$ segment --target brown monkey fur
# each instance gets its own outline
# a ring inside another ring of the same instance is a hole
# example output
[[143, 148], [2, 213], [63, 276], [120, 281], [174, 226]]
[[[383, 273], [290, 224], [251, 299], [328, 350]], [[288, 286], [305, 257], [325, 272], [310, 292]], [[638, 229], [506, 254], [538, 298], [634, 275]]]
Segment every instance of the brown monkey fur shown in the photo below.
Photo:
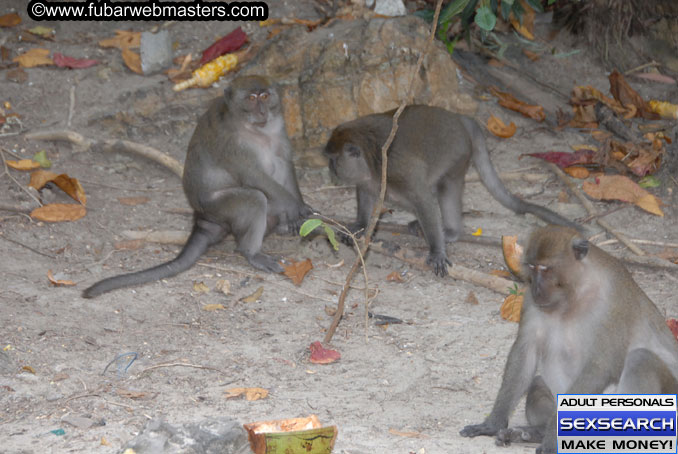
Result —
[[234, 80], [225, 91], [224, 96], [215, 100], [199, 120], [189, 144], [183, 175], [184, 192], [194, 212], [194, 225], [188, 241], [175, 259], [147, 270], [117, 276], [97, 282], [83, 292], [83, 297], [90, 298], [121, 287], [141, 284], [173, 276], [191, 267], [208, 248], [230, 234], [235, 236], [238, 250], [254, 268], [269, 272], [279, 272], [283, 269], [275, 258], [260, 252], [264, 236], [275, 228], [279, 233], [296, 232], [303, 219], [313, 211], [302, 200], [292, 162], [292, 150], [285, 128], [279, 96], [275, 88], [266, 78], [259, 76], [244, 76]]
[[[529, 212], [548, 222], [575, 227], [575, 224], [546, 208], [523, 201], [509, 192], [498, 177], [490, 159], [481, 129], [474, 119], [441, 108], [421, 105], [413, 105], [405, 108], [399, 120], [399, 128], [388, 153], [387, 184], [387, 200], [415, 214], [418, 221], [410, 224], [410, 230], [415, 231], [420, 227], [430, 248], [427, 261], [437, 275], [446, 276], [449, 262], [446, 253], [445, 243], [455, 241], [463, 231], [462, 200], [465, 173], [472, 161], [483, 183], [494, 198], [506, 207], [517, 213]], [[390, 133], [394, 111], [368, 115], [340, 125], [334, 130], [325, 148], [329, 161], [330, 171], [345, 183], [357, 185], [357, 221], [349, 227], [354, 233], [366, 227], [380, 189], [381, 167], [381, 149]]]
[[[501, 385], [491, 413], [482, 424], [466, 426], [461, 432], [461, 436], [496, 435], [497, 444], [507, 444], [513, 441], [542, 442], [537, 453], [556, 453], [556, 412], [555, 395], [560, 394], [599, 394], [605, 392], [640, 394], [678, 393], [678, 344], [668, 328], [665, 319], [653, 303], [636, 283], [620, 261], [588, 242], [573, 229], [548, 225], [533, 232], [524, 256], [524, 273], [530, 286], [525, 296], [518, 333], [507, 360]], [[508, 421], [519, 400], [527, 393], [526, 414], [529, 426], [508, 429]]]

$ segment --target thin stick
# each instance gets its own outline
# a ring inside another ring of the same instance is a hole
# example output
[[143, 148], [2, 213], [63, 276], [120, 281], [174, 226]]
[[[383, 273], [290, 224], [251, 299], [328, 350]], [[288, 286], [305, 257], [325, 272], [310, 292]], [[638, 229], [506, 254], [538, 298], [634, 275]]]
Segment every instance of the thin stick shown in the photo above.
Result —
[[187, 363], [178, 362], [176, 363], [166, 363], [154, 365], [147, 368], [141, 371], [140, 375], [141, 375], [151, 370], [162, 368], [175, 367], [184, 367], [200, 369], [216, 371], [222, 373], [224, 372], [216, 367], [198, 365]]
[[56, 256], [51, 255], [40, 251], [33, 248], [20, 242], [6, 237], [0, 233], [0, 238], [17, 245], [27, 249], [33, 252], [42, 256], [47, 257], [52, 259], [56, 259]]
[[76, 132], [67, 130], [55, 130], [53, 131], [40, 131], [26, 134], [27, 140], [34, 140], [45, 141], [49, 140], [58, 141], [66, 141], [72, 143], [85, 150], [89, 150], [99, 148], [103, 151], [110, 152], [126, 152], [138, 155], [146, 158], [164, 166], [181, 178], [183, 174], [183, 165], [178, 161], [172, 157], [154, 148], [144, 145], [125, 140], [109, 139], [95, 140], [87, 138]]
[[70, 96], [69, 111], [67, 121], [67, 127], [70, 128], [72, 123], [73, 113], [74, 115], [75, 101], [75, 85], [72, 85], [70, 91]]
[[564, 182], [573, 194], [578, 198], [580, 202], [591, 216], [596, 217], [596, 223], [618, 239], [621, 242], [633, 252], [637, 255], [642, 256], [646, 255], [644, 251], [636, 246], [623, 234], [613, 229], [611, 225], [603, 219], [599, 219], [597, 211], [593, 205], [579, 190], [570, 179], [559, 167], [552, 163], [546, 163], [547, 167], [558, 176], [560, 180]]
[[[489, 289], [501, 294], [506, 295], [510, 294], [509, 290], [513, 285], [513, 281], [496, 276], [491, 275], [455, 264], [447, 268], [450, 276], [450, 277], [472, 283]], [[399, 247], [395, 250], [382, 241], [374, 241], [371, 246], [372, 250], [380, 254], [397, 259], [409, 264], [418, 269], [428, 269], [425, 256], [409, 249], [403, 247]]]
[[0, 202], [0, 211], [7, 211], [25, 214], [30, 214], [32, 211], [32, 209], [23, 207], [23, 206], [5, 203], [4, 202]]
[[340, 295], [335, 315], [331, 324], [324, 338], [324, 343], [330, 342], [343, 315], [346, 297], [350, 288], [349, 286], [358, 268], [362, 262], [362, 258], [369, 248], [371, 238], [382, 208], [386, 190], [387, 164], [388, 157], [387, 152], [395, 136], [398, 129], [398, 119], [411, 99], [415, 80], [423, 64], [424, 57], [427, 55], [435, 37], [435, 34], [442, 4], [442, 0], [438, 0], [435, 11], [431, 28], [431, 32], [428, 40], [420, 55], [410, 80], [406, 96], [396, 111], [393, 117], [391, 131], [381, 150], [382, 163], [381, 174], [381, 184], [380, 193], [375, 205], [363, 237], [364, 241], [360, 248], [361, 253], [352, 266], [346, 278], [344, 286]]
[[[630, 242], [637, 244], [651, 245], [661, 247], [674, 248], [678, 248], [678, 243], [668, 243], [649, 240], [639, 239], [629, 239]], [[606, 245], [615, 244], [619, 242], [619, 240], [614, 239], [610, 239], [597, 244], [597, 246], [602, 246]]]

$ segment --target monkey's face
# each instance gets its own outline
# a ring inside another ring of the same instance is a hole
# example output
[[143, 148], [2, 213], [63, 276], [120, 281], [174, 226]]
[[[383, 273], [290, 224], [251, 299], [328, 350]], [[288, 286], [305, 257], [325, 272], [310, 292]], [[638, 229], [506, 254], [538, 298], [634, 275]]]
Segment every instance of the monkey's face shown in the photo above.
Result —
[[362, 150], [358, 145], [348, 142], [340, 143], [331, 139], [325, 149], [324, 154], [329, 158], [329, 169], [332, 174], [336, 176], [343, 182], [349, 184], [359, 184], [363, 182], [371, 180], [371, 174]]
[[564, 281], [560, 275], [558, 268], [551, 264], [539, 263], [526, 263], [527, 273], [527, 279], [530, 285], [531, 296], [536, 306], [543, 310], [548, 311], [555, 310], [560, 304], [565, 302], [567, 298], [567, 294]]
[[265, 78], [258, 76], [245, 76], [240, 78], [235, 79], [225, 91], [225, 98], [229, 108], [232, 112], [250, 124], [260, 128], [264, 128], [273, 120], [280, 118], [281, 108], [280, 99], [278, 94], [273, 85]]

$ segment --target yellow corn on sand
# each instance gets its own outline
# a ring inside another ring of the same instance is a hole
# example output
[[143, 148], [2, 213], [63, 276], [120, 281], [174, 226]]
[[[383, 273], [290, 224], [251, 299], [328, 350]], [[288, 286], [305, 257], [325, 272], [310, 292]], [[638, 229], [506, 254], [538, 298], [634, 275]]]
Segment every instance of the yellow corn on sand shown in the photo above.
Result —
[[667, 102], [655, 100], [649, 100], [648, 103], [650, 110], [658, 114], [664, 118], [669, 118], [678, 119], [678, 105]]
[[201, 67], [193, 71], [191, 79], [176, 84], [173, 88], [174, 91], [180, 91], [190, 87], [199, 87], [204, 88], [208, 87], [219, 79], [222, 75], [231, 70], [238, 64], [238, 56], [234, 54], [226, 54], [215, 59], [207, 63]]

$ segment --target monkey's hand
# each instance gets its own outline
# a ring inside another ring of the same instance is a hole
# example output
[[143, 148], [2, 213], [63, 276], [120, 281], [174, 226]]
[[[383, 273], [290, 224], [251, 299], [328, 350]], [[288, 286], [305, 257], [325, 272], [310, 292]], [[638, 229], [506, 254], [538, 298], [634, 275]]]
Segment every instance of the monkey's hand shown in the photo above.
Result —
[[278, 225], [275, 232], [279, 234], [299, 235], [300, 229], [305, 220], [315, 212], [312, 207], [304, 203], [303, 203], [290, 210], [280, 215], [278, 221]]
[[[365, 226], [358, 222], [347, 225], [347, 229], [357, 238], [360, 238], [364, 232]], [[339, 231], [338, 234], [341, 242], [349, 246], [353, 246], [353, 240], [351, 236], [344, 232]]]
[[451, 263], [444, 252], [430, 252], [427, 258], [426, 263], [432, 267], [436, 275], [443, 277], [448, 275], [447, 265], [451, 265]]
[[495, 435], [499, 432], [500, 428], [495, 424], [486, 420], [483, 423], [474, 425], [468, 425], [463, 428], [460, 432], [460, 436], [471, 438], [482, 435], [486, 435], [490, 436]]

